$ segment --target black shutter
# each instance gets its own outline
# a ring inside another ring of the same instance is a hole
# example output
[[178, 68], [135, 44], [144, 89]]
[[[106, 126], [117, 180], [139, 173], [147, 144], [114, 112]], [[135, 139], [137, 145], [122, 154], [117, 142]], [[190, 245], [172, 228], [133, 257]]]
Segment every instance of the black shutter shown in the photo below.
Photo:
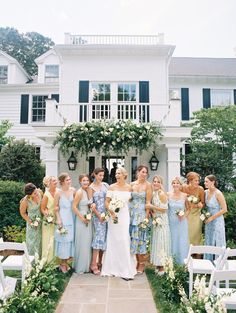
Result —
[[58, 104], [59, 102], [59, 94], [52, 94], [51, 97], [51, 99], [55, 99], [57, 102]]
[[139, 84], [139, 102], [142, 103], [148, 103], [149, 101], [149, 81], [140, 81]]
[[233, 90], [234, 98], [234, 105], [236, 105], [236, 89]]
[[210, 93], [210, 89], [205, 89], [204, 87], [203, 92], [203, 108], [207, 109], [211, 107], [211, 100]]
[[89, 101], [89, 81], [79, 81], [79, 102], [82, 103], [88, 103]]
[[25, 94], [21, 95], [21, 102], [20, 119], [20, 124], [28, 124], [28, 120], [29, 106], [29, 95]]
[[181, 102], [182, 116], [182, 120], [189, 120], [189, 89], [187, 88], [181, 88]]

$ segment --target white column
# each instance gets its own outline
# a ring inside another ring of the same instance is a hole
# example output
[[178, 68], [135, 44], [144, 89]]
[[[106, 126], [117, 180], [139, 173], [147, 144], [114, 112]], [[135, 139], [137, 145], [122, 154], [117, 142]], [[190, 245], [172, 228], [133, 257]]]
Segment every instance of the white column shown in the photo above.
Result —
[[168, 190], [171, 190], [171, 180], [175, 177], [180, 176], [180, 148], [183, 146], [180, 144], [166, 144], [167, 152], [167, 174]]
[[58, 155], [59, 155], [57, 146], [53, 147], [52, 148], [52, 143], [46, 143], [45, 148], [45, 161], [46, 171], [46, 175], [58, 177], [58, 162], [59, 164]]

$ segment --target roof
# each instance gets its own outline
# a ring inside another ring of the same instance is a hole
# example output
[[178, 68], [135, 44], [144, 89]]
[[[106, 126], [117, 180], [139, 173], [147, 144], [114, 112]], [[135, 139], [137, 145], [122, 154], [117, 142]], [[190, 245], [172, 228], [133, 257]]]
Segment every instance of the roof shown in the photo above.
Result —
[[173, 57], [170, 62], [169, 73], [170, 76], [215, 76], [236, 77], [236, 58], [202, 58], [180, 57]]

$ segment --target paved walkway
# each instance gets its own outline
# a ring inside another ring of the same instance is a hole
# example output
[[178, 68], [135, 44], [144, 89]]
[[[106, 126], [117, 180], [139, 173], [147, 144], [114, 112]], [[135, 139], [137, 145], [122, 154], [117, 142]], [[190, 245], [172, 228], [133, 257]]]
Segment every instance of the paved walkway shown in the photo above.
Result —
[[56, 310], [56, 313], [157, 313], [157, 312], [148, 281], [145, 274], [141, 275], [137, 275], [133, 281], [125, 281], [120, 278], [110, 277], [101, 277], [91, 274], [85, 274], [81, 275], [73, 274]]

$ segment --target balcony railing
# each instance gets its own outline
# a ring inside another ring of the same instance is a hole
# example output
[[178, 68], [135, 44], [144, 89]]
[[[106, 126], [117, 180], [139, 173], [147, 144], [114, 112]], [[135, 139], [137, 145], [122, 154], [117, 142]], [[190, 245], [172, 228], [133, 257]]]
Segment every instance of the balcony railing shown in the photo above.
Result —
[[71, 35], [70, 33], [66, 33], [65, 36], [65, 44], [74, 45], [155, 45], [164, 44], [164, 33], [159, 33], [158, 35], [134, 36], [136, 35], [129, 36], [131, 35]]

